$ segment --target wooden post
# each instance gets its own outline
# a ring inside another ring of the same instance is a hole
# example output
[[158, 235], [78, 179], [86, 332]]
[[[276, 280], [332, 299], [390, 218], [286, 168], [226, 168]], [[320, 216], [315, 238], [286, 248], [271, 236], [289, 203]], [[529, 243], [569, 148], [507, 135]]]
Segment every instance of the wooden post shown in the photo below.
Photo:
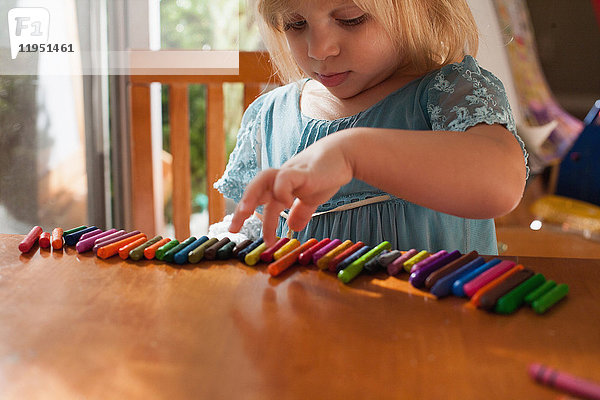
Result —
[[225, 215], [225, 202], [223, 197], [217, 190], [213, 188], [213, 184], [220, 178], [224, 171], [225, 167], [225, 148], [224, 117], [224, 110], [223, 91], [221, 83], [207, 84], [207, 120], [206, 143], [206, 155], [207, 189], [209, 204], [209, 224], [221, 221]]

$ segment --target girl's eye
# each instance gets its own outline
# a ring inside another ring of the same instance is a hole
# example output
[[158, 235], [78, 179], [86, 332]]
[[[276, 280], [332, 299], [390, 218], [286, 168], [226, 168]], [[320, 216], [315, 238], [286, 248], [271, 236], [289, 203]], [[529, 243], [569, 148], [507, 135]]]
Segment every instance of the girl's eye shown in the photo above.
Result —
[[306, 21], [304, 20], [299, 20], [297, 21], [289, 22], [284, 25], [284, 31], [287, 31], [291, 29], [294, 30], [301, 30], [306, 25]]
[[343, 25], [348, 26], [353, 26], [361, 24], [367, 19], [367, 14], [364, 14], [360, 16], [355, 18], [349, 19], [338, 19], [337, 21]]

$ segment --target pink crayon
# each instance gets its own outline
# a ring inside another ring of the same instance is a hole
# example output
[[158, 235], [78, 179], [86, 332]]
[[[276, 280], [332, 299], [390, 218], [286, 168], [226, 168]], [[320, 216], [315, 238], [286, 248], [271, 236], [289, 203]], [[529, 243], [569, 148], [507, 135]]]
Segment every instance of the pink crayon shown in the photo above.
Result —
[[118, 231], [99, 239], [94, 242], [94, 245], [92, 249], [94, 253], [96, 253], [98, 249], [102, 246], [105, 241], [109, 241], [122, 236], [126, 234], [126, 230], [118, 230]]
[[84, 240], [90, 237], [95, 236], [103, 232], [101, 229], [96, 229], [94, 230], [86, 233], [82, 235], [79, 239], [79, 241]]
[[492, 281], [500, 276], [515, 266], [514, 262], [506, 260], [501, 261], [501, 262], [489, 269], [479, 275], [472, 280], [464, 284], [463, 288], [464, 292], [469, 298], [473, 296], [476, 292], [488, 283]]
[[596, 383], [553, 369], [537, 363], [529, 364], [528, 372], [531, 378], [540, 383], [553, 387], [582, 398], [596, 400], [600, 400], [600, 385]]
[[398, 258], [393, 261], [392, 263], [387, 266], [387, 273], [391, 276], [398, 274], [403, 268], [403, 264], [419, 252], [414, 248], [409, 250]]

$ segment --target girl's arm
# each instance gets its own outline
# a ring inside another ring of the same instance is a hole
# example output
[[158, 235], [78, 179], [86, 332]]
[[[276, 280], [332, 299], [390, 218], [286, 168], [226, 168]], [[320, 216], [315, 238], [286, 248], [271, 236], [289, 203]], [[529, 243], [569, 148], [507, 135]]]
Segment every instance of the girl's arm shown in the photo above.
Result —
[[291, 208], [288, 223], [289, 228], [298, 231], [305, 227], [315, 209], [334, 195], [343, 185], [356, 178], [398, 197], [434, 210], [466, 218], [493, 218], [508, 213], [519, 203], [525, 185], [525, 166], [522, 150], [513, 135], [501, 125], [478, 124], [464, 132], [414, 131], [368, 128], [354, 128], [338, 132], [318, 141], [286, 162], [281, 168], [262, 171], [248, 186], [233, 218], [230, 230], [235, 233], [258, 205], [265, 204], [263, 219], [263, 235], [268, 244], [273, 242], [279, 214], [285, 208]]

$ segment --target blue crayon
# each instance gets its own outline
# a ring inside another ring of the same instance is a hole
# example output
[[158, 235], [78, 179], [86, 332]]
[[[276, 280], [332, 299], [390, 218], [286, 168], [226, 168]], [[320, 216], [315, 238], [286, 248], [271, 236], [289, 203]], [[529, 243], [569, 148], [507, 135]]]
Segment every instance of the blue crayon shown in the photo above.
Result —
[[206, 237], [208, 236], [203, 236], [197, 239], [193, 242], [187, 246], [182, 249], [173, 256], [173, 259], [176, 264], [185, 264], [188, 260], [188, 254], [210, 238]]
[[373, 248], [370, 246], [364, 246], [358, 250], [340, 262], [336, 267], [336, 273], [338, 273], [342, 270], [346, 268], [355, 261], [363, 255], [365, 254]]
[[264, 242], [264, 238], [259, 238], [244, 248], [237, 254], [237, 258], [241, 261], [244, 261], [246, 255], [259, 246]]
[[481, 265], [485, 263], [483, 257], [477, 257], [472, 261], [463, 266], [452, 273], [438, 280], [430, 290], [432, 294], [439, 298], [451, 294], [452, 285], [457, 279], [475, 269]]
[[452, 289], [452, 293], [456, 296], [461, 297], [465, 296], [463, 285], [470, 281], [482, 273], [499, 263], [501, 260], [496, 258], [482, 265], [476, 269], [462, 276], [453, 283]]
[[86, 228], [72, 233], [64, 236], [65, 245], [67, 245], [71, 246], [76, 245], [82, 235], [84, 234], [99, 229], [95, 226], [91, 226], [91, 227]]

